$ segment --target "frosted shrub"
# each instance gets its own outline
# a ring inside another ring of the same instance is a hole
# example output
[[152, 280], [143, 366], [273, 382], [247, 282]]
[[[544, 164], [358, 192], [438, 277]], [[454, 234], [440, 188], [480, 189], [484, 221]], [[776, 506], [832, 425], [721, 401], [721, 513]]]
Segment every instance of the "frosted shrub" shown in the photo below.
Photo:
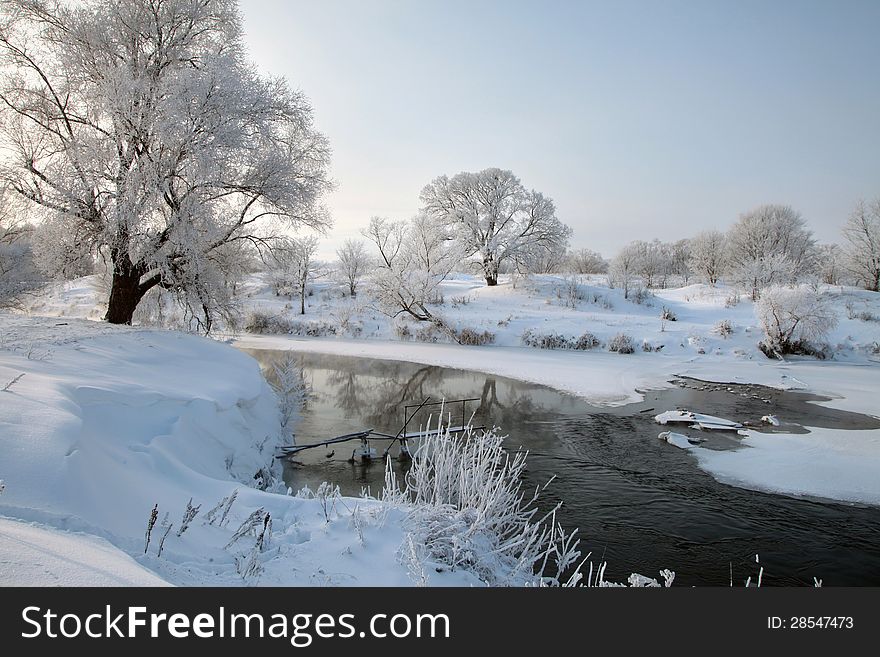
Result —
[[480, 331], [476, 329], [466, 327], [455, 332], [455, 337], [457, 342], [462, 345], [475, 346], [480, 346], [494, 343], [496, 337], [494, 333], [487, 331]]
[[524, 344], [535, 348], [546, 349], [562, 349], [567, 348], [568, 338], [560, 334], [554, 333], [541, 334], [528, 329], [523, 334], [521, 339]]
[[726, 338], [733, 333], [733, 326], [732, 322], [728, 319], [722, 319], [715, 323], [712, 330], [715, 334], [721, 337]]
[[524, 344], [531, 347], [543, 349], [555, 349], [588, 350], [597, 346], [601, 343], [593, 334], [587, 331], [577, 337], [570, 337], [555, 333], [542, 334], [531, 330], [527, 330], [523, 334], [521, 339]]
[[630, 291], [628, 299], [630, 300], [638, 305], [652, 306], [651, 299], [654, 295], [646, 288], [640, 286]]
[[294, 320], [278, 315], [274, 315], [260, 311], [252, 311], [245, 320], [244, 328], [246, 332], [258, 334], [284, 334], [300, 336], [319, 337], [337, 334], [337, 327], [331, 323], [321, 320], [302, 321]]
[[578, 308], [579, 302], [587, 300], [588, 296], [586, 291], [580, 284], [576, 277], [570, 277], [565, 279], [564, 283], [556, 287], [556, 297], [561, 301], [564, 306], [574, 309]]
[[585, 332], [575, 339], [572, 348], [576, 350], [586, 350], [591, 349], [599, 345], [600, 341], [591, 332]]
[[185, 533], [192, 521], [199, 512], [201, 508], [201, 504], [194, 506], [192, 504], [192, 498], [190, 498], [186, 505], [184, 513], [182, 517], [180, 526], [176, 536], [181, 537]]
[[676, 314], [669, 308], [663, 305], [661, 312], [660, 318], [665, 321], [677, 321]]
[[[579, 581], [580, 552], [574, 534], [566, 534], [555, 521], [555, 510], [540, 518], [535, 505], [539, 492], [529, 497], [521, 489], [521, 477], [525, 468], [526, 454], [520, 451], [510, 455], [503, 447], [503, 437], [495, 431], [479, 432], [470, 427], [462, 435], [455, 435], [439, 430], [421, 445], [406, 476], [406, 486], [400, 487], [389, 461], [383, 493], [384, 502], [408, 511], [405, 526], [409, 534], [404, 542], [401, 557], [411, 572], [424, 572], [417, 562], [426, 562], [435, 568], [461, 569], [471, 572], [489, 585], [511, 585], [532, 583], [573, 584]], [[560, 573], [574, 571], [564, 582]]]
[[442, 335], [433, 323], [426, 323], [422, 326], [421, 326], [414, 332], [413, 336], [418, 342], [433, 343], [441, 342]]
[[619, 333], [613, 337], [609, 343], [608, 347], [609, 351], [624, 354], [632, 354], [635, 350], [634, 343], [632, 337], [623, 333]]
[[830, 331], [837, 325], [838, 318], [826, 298], [804, 286], [789, 288], [781, 286], [772, 286], [764, 290], [760, 299], [755, 306], [755, 313], [764, 333], [764, 337], [759, 346], [768, 357], [780, 357], [785, 354], [805, 354], [825, 357], [821, 346], [826, 340]]

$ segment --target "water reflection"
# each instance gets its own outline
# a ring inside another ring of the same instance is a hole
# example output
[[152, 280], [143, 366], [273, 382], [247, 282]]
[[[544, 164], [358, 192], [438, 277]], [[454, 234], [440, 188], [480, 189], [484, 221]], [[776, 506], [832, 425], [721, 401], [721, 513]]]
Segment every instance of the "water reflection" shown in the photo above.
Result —
[[[370, 428], [395, 435], [403, 423], [403, 405], [425, 399], [479, 398], [472, 406], [477, 424], [501, 426], [511, 449], [522, 447], [530, 451], [526, 486], [544, 485], [553, 475], [558, 476], [546, 493], [546, 505], [564, 501], [560, 520], [566, 527], [579, 527], [587, 549], [609, 561], [608, 572], [612, 578], [625, 578], [632, 570], [655, 576], [661, 568], [673, 568], [681, 584], [728, 585], [731, 567], [736, 583], [755, 573], [754, 554], [760, 553], [767, 584], [809, 584], [816, 575], [828, 585], [880, 585], [880, 510], [758, 493], [720, 484], [698, 468], [692, 456], [657, 440], [658, 427], [653, 421], [654, 413], [682, 406], [741, 421], [757, 422], [771, 408], [786, 424], [778, 430], [802, 430], [802, 425], [857, 429], [880, 428], [878, 419], [816, 405], [822, 397], [757, 388], [719, 386], [684, 380], [679, 387], [646, 393], [644, 402], [611, 409], [592, 407], [577, 398], [543, 387], [490, 375], [407, 363], [360, 358], [302, 354], [297, 356], [313, 394], [294, 429], [299, 444]], [[285, 479], [291, 487], [314, 486], [325, 480], [337, 483], [345, 494], [358, 495], [363, 488], [381, 488], [384, 463], [348, 463], [353, 443], [304, 452], [285, 468]], [[713, 434], [707, 447], [717, 449], [737, 448], [737, 437]], [[284, 352], [250, 351], [266, 367]], [[394, 461], [400, 475], [405, 466]], [[415, 422], [424, 425], [426, 413]]]

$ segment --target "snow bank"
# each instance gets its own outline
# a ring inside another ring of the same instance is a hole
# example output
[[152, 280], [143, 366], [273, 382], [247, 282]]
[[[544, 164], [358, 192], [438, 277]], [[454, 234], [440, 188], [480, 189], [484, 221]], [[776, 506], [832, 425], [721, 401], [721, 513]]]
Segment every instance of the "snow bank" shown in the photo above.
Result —
[[0, 583], [5, 586], [165, 586], [169, 583], [135, 562], [132, 558], [102, 539], [90, 535], [58, 530], [51, 528], [0, 517]]
[[[272, 494], [244, 486], [258, 470], [272, 463], [280, 425], [276, 399], [262, 377], [257, 362], [240, 351], [207, 339], [163, 331], [149, 331], [76, 320], [61, 321], [0, 314], [0, 389], [18, 377], [0, 396], [0, 477], [6, 484], [0, 500], [0, 564], [0, 584], [145, 584], [166, 582], [189, 585], [411, 585], [410, 576], [398, 562], [397, 551], [404, 539], [404, 511], [382, 509], [369, 500], [333, 499], [326, 514], [321, 500]], [[258, 557], [260, 574], [244, 580], [238, 570], [257, 545], [253, 531], [226, 548], [238, 527], [258, 508], [270, 513], [273, 529]], [[225, 523], [204, 524], [206, 511], [237, 489], [238, 494]], [[475, 585], [481, 582], [465, 572], [429, 573], [431, 585]], [[188, 499], [202, 510], [181, 537], [177, 535]], [[146, 523], [155, 504], [159, 509], [148, 552], [144, 555]], [[171, 524], [161, 557], [157, 554], [166, 513]], [[41, 522], [40, 528], [20, 521]]]
[[287, 350], [413, 362], [459, 369], [479, 371], [547, 386], [582, 397], [596, 404], [617, 405], [640, 401], [643, 397], [637, 390], [661, 388], [670, 385], [668, 381], [676, 366], [676, 361], [659, 357], [650, 358], [646, 355], [621, 356], [613, 353], [539, 350], [521, 347], [464, 347], [456, 345], [369, 340], [320, 339], [273, 336], [239, 335], [232, 342], [242, 348]]
[[721, 482], [768, 492], [869, 504], [880, 505], [880, 431], [837, 431], [811, 427], [809, 434], [753, 433], [743, 440], [741, 449], [720, 451], [697, 447], [689, 451], [697, 458], [700, 466]]

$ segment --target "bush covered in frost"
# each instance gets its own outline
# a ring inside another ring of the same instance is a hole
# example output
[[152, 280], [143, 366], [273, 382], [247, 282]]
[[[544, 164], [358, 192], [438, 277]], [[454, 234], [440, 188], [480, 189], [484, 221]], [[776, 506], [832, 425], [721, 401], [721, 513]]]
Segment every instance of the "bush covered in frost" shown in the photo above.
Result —
[[838, 319], [828, 299], [804, 285], [792, 288], [781, 286], [771, 286], [763, 291], [762, 296], [755, 305], [755, 313], [765, 336], [758, 346], [768, 357], [780, 357], [785, 354], [801, 354], [825, 357], [825, 343], [831, 330], [837, 325]]
[[474, 329], [475, 328], [465, 327], [454, 332], [455, 339], [460, 345], [476, 346], [480, 346], [494, 343], [496, 335], [490, 331]]
[[527, 330], [521, 337], [522, 343], [533, 348], [548, 349], [588, 350], [600, 345], [599, 339], [588, 331], [576, 337], [571, 337], [552, 332], [544, 334], [531, 330]]
[[608, 347], [609, 351], [624, 354], [632, 354], [635, 350], [634, 342], [632, 337], [624, 333], [618, 333], [610, 340]]
[[322, 320], [295, 320], [279, 315], [275, 315], [261, 311], [253, 311], [247, 316], [244, 326], [244, 330], [250, 333], [261, 334], [283, 334], [300, 336], [319, 337], [338, 334], [336, 326]]

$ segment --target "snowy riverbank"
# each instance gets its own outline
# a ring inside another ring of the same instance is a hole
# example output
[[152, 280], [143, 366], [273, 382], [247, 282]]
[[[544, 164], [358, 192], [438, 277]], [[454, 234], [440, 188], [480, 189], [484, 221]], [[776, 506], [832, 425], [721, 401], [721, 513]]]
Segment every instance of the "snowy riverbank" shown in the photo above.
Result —
[[[279, 437], [276, 399], [261, 376], [257, 362], [241, 352], [211, 340], [167, 331], [139, 330], [73, 319], [61, 320], [0, 314], [0, 389], [0, 432], [0, 478], [6, 483], [0, 501], [0, 584], [155, 584], [163, 581], [180, 585], [412, 585], [412, 580], [395, 555], [404, 538], [403, 510], [381, 509], [367, 500], [331, 499], [326, 516], [321, 500], [273, 494], [250, 488], [255, 473], [270, 462]], [[252, 554], [261, 525], [226, 548], [241, 525], [259, 508], [272, 515], [272, 532], [259, 556], [260, 572], [244, 579], [239, 572]], [[430, 572], [431, 585], [480, 585], [468, 572]], [[237, 490], [226, 520], [204, 524], [208, 510]], [[202, 510], [182, 536], [176, 535], [189, 498]], [[144, 555], [146, 525], [154, 504], [159, 506], [148, 554]], [[166, 511], [172, 524], [161, 557], [157, 556]]]
[[[159, 329], [115, 327], [71, 317], [97, 317], [97, 284], [93, 277], [59, 286], [42, 295], [28, 315], [0, 314], [0, 389], [0, 438], [0, 477], [7, 485], [0, 499], [0, 514], [15, 522], [40, 523], [32, 532], [74, 531], [103, 539], [101, 550], [112, 550], [173, 584], [412, 584], [396, 553], [405, 537], [403, 512], [380, 513], [369, 501], [347, 499], [336, 506], [329, 523], [319, 500], [269, 494], [253, 489], [254, 475], [269, 463], [279, 438], [277, 404], [254, 359], [219, 342]], [[642, 399], [638, 391], [666, 386], [677, 375], [719, 382], [752, 383], [828, 396], [827, 406], [876, 416], [880, 372], [872, 346], [880, 340], [880, 322], [847, 316], [853, 303], [863, 315], [880, 315], [875, 294], [828, 288], [841, 319], [830, 339], [835, 353], [830, 361], [796, 358], [786, 362], [768, 360], [756, 347], [758, 336], [751, 304], [743, 299], [730, 306], [730, 291], [698, 285], [656, 292], [646, 305], [624, 300], [620, 291], [587, 282], [579, 292], [585, 298], [570, 305], [562, 296], [567, 281], [550, 275], [525, 283], [486, 288], [468, 276], [447, 282], [443, 312], [451, 324], [495, 332], [495, 344], [479, 347], [396, 339], [398, 326], [359, 301], [339, 296], [333, 286], [318, 287], [302, 320], [292, 310], [289, 301], [273, 296], [257, 276], [242, 291], [243, 314], [258, 311], [316, 326], [348, 326], [327, 339], [235, 333], [219, 337], [240, 347], [279, 349], [401, 360], [486, 372], [551, 386], [599, 404], [617, 405]], [[808, 434], [749, 434], [737, 450], [720, 452], [697, 446], [689, 450], [699, 466], [724, 483], [771, 492], [880, 505], [880, 431], [812, 430]], [[632, 335], [637, 353], [621, 355], [600, 347], [586, 351], [534, 349], [520, 344], [526, 330], [576, 336], [588, 330], [604, 344], [620, 331]], [[226, 548], [236, 529], [260, 508], [273, 518], [273, 541], [261, 560], [262, 573], [248, 581], [239, 575], [258, 531]], [[188, 499], [205, 512], [238, 488], [239, 493], [224, 527], [194, 522], [181, 537], [176, 535]], [[151, 508], [158, 504], [157, 541], [166, 511], [173, 526], [160, 559], [155, 541], [144, 556], [144, 533]], [[481, 584], [472, 574], [430, 572], [430, 584]], [[5, 525], [3, 546], [16, 545], [12, 525]], [[714, 329], [720, 320], [729, 320], [733, 332], [722, 336]], [[13, 561], [0, 550], [0, 580]], [[664, 306], [678, 319], [661, 323], [657, 315]], [[140, 575], [120, 565], [120, 582]], [[660, 351], [641, 351], [641, 343], [663, 347]]]

